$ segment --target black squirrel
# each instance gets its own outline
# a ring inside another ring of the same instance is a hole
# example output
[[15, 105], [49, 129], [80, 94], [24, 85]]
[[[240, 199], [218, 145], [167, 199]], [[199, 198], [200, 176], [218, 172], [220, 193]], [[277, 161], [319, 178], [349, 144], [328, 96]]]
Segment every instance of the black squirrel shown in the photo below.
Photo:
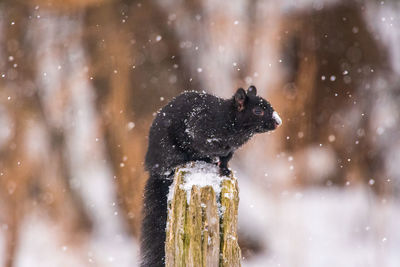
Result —
[[281, 124], [281, 120], [268, 101], [258, 96], [254, 86], [250, 86], [247, 92], [240, 87], [231, 99], [223, 99], [206, 93], [190, 92], [185, 92], [175, 98], [159, 111], [150, 128], [148, 149], [145, 161], [146, 170], [151, 174], [145, 187], [143, 217], [141, 239], [141, 267], [157, 267], [165, 266], [165, 255], [164, 248], [166, 235], [165, 231], [167, 215], [167, 197], [173, 178], [174, 169], [178, 166], [191, 161], [217, 162], [221, 175], [229, 175], [230, 171], [227, 166], [228, 162], [232, 157], [234, 151], [246, 142], [256, 133], [261, 133], [273, 130]]

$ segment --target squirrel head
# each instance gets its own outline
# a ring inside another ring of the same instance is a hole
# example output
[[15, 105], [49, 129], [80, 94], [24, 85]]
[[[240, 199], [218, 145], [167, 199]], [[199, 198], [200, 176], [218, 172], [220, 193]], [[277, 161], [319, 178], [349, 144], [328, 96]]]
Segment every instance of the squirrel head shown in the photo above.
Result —
[[252, 132], [260, 133], [270, 131], [275, 129], [282, 124], [282, 120], [280, 118], [278, 114], [272, 107], [268, 101], [257, 95], [257, 90], [255, 86], [252, 85], [247, 89], [247, 93], [243, 88], [239, 88], [236, 92], [233, 97], [233, 101], [235, 109], [235, 123], [238, 128], [248, 130]]

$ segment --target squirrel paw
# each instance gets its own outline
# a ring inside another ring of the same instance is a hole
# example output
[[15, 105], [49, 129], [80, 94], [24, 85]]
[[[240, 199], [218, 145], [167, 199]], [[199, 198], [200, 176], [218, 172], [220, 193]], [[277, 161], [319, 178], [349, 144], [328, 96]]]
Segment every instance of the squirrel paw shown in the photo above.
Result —
[[220, 168], [220, 175], [223, 176], [227, 176], [227, 177], [231, 176], [232, 173], [231, 170], [230, 170], [226, 167], [224, 168]]

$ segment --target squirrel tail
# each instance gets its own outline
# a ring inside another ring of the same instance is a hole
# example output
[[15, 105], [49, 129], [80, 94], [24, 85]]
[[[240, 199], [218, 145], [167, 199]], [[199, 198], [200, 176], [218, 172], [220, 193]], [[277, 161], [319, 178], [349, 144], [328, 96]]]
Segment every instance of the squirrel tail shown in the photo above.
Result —
[[150, 176], [145, 186], [144, 199], [143, 217], [141, 233], [141, 267], [161, 267], [165, 266], [165, 245], [166, 231], [167, 209], [167, 196], [169, 191], [169, 187], [173, 181], [172, 177], [169, 178], [163, 175], [153, 173]]

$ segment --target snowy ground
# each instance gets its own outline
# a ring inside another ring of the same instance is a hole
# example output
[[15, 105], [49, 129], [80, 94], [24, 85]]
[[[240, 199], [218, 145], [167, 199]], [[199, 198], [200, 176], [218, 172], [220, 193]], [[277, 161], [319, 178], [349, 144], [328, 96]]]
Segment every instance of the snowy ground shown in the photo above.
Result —
[[400, 267], [400, 232], [398, 225], [400, 218], [400, 203], [392, 199], [378, 199], [368, 188], [360, 187], [349, 188], [345, 190], [336, 188], [324, 189], [319, 188], [300, 191], [284, 191], [276, 195], [268, 195], [247, 180], [243, 179], [239, 181], [241, 201], [239, 208], [239, 226], [241, 231], [262, 243], [266, 249], [263, 254], [243, 262], [243, 266], [249, 267], [253, 266], [328, 267], [378, 266], [383, 267]]
[[[129, 237], [126, 233], [117, 233], [111, 237], [105, 237], [95, 232], [87, 238], [72, 241], [68, 239], [61, 226], [50, 220], [46, 215], [37, 211], [32, 214], [27, 216], [22, 224], [17, 252], [15, 259], [15, 267], [52, 267], [56, 266], [61, 267], [81, 267], [86, 266], [111, 267], [116, 266], [120, 267], [137, 266], [138, 258], [138, 249], [137, 242]], [[4, 236], [0, 229], [0, 266], [3, 266], [4, 240]]]
[[[286, 191], [276, 194], [267, 195], [251, 181], [244, 179], [239, 180], [240, 194], [239, 223], [240, 231], [263, 245], [264, 252], [243, 261], [243, 266], [248, 267], [256, 266], [325, 267], [370, 267], [400, 267], [400, 232], [398, 225], [400, 218], [400, 203], [390, 199], [379, 199], [366, 188], [360, 187], [349, 188], [345, 190], [333, 188], [325, 189], [318, 188], [301, 191]], [[129, 239], [126, 234], [120, 232], [106, 238], [95, 232], [80, 244], [69, 245], [60, 239], [62, 229], [48, 218], [37, 212], [26, 217], [22, 229], [16, 263], [16, 267], [89, 266], [114, 267], [127, 266], [138, 266], [138, 248], [136, 240]], [[0, 260], [4, 244], [3, 235], [0, 235]]]

